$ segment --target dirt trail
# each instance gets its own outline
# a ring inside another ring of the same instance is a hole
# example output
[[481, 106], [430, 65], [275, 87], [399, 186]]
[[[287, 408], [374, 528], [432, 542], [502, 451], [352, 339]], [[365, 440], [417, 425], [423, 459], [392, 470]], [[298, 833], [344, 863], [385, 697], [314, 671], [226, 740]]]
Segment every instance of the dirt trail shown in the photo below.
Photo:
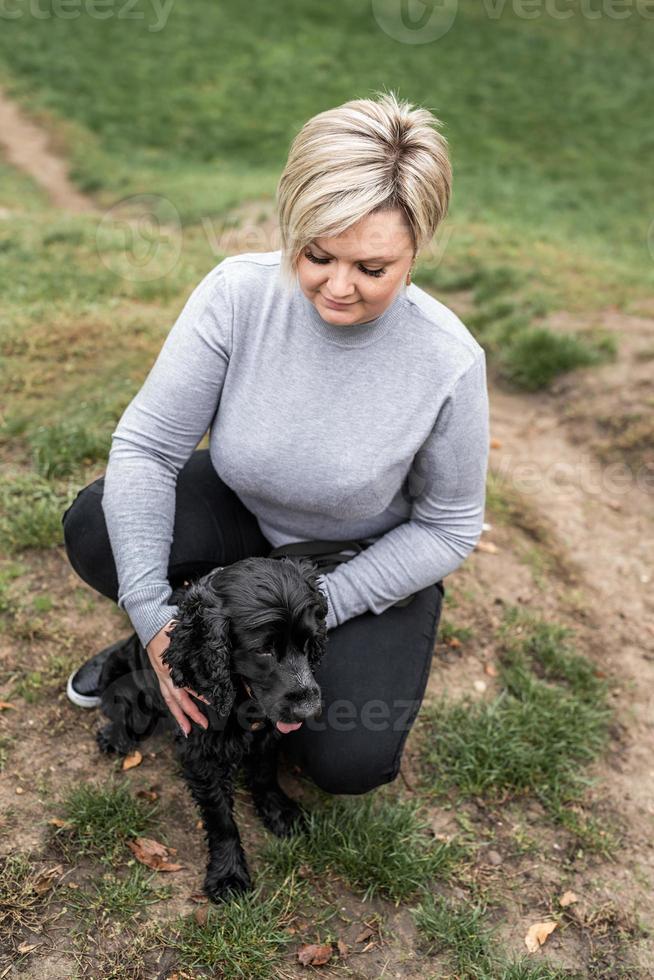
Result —
[[590, 452], [570, 443], [548, 396], [523, 397], [496, 389], [491, 390], [491, 433], [502, 445], [492, 453], [493, 468], [528, 495], [555, 528], [561, 541], [583, 574], [590, 615], [598, 627], [598, 652], [623, 680], [622, 698], [631, 716], [630, 734], [632, 743], [627, 752], [624, 769], [607, 789], [615, 798], [631, 801], [640, 814], [651, 819], [654, 814], [654, 595], [651, 580], [654, 563], [654, 497], [639, 486], [629, 469], [602, 466]]
[[48, 133], [26, 118], [17, 106], [0, 91], [0, 144], [4, 149], [6, 158], [9, 163], [26, 173], [47, 192], [53, 205], [72, 212], [88, 212], [96, 210], [94, 202], [76, 188], [69, 179], [67, 164], [50, 149]]

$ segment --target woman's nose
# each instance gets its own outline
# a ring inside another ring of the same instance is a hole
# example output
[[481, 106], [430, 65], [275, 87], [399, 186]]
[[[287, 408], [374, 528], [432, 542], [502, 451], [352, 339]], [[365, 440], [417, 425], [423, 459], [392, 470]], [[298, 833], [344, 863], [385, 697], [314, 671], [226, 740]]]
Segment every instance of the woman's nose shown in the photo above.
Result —
[[328, 280], [328, 288], [330, 296], [333, 300], [345, 299], [353, 294], [354, 288], [352, 281], [351, 271], [346, 267], [340, 267], [333, 270]]

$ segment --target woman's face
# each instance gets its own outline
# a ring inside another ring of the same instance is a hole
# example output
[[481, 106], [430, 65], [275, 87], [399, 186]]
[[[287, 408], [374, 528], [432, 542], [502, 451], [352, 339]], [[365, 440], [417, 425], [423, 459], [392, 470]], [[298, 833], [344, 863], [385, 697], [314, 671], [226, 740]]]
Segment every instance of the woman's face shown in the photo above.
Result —
[[400, 209], [369, 214], [339, 236], [315, 238], [301, 253], [297, 265], [298, 280], [303, 293], [316, 307], [322, 318], [331, 324], [347, 326], [367, 322], [379, 316], [393, 301], [401, 289], [412, 263], [413, 244], [406, 220]]

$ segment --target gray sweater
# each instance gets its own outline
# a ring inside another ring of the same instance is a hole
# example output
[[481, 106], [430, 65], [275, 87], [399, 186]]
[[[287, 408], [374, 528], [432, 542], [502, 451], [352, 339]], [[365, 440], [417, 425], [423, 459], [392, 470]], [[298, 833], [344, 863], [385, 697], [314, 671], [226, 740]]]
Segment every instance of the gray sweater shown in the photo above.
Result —
[[242, 254], [224, 259], [197, 285], [168, 335], [144, 383], [123, 414], [113, 434], [102, 504], [118, 575], [118, 605], [126, 611], [144, 645], [176, 614], [167, 573], [174, 521], [176, 477], [208, 429], [210, 457], [217, 473], [256, 517], [262, 532], [274, 547], [296, 540], [375, 538], [366, 550], [320, 578], [329, 606], [328, 629], [368, 610], [376, 614], [455, 570], [472, 550], [482, 531], [489, 443], [488, 405], [484, 351], [453, 312], [413, 283], [379, 317], [365, 324], [338, 327], [325, 321], [298, 286], [284, 287], [279, 277], [280, 252]]

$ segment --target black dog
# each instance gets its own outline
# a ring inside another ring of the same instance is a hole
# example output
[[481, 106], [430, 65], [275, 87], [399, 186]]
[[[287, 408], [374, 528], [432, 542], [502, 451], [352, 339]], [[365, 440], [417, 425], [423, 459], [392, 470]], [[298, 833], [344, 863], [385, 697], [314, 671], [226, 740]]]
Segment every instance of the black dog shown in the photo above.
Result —
[[127, 753], [158, 728], [174, 728], [183, 775], [202, 814], [210, 851], [204, 890], [214, 903], [252, 887], [233, 811], [233, 781], [242, 762], [257, 812], [267, 828], [282, 837], [303, 826], [304, 811], [279, 788], [276, 769], [280, 735], [298, 728], [304, 720], [320, 713], [320, 690], [312, 674], [325, 650], [327, 602], [316, 583], [318, 569], [307, 558], [282, 559], [248, 558], [211, 572], [183, 590], [175, 590], [170, 601], [180, 609], [163, 658], [177, 687], [187, 687], [207, 698], [211, 706], [196, 701], [210, 722], [206, 731], [194, 722], [189, 737], [185, 738], [164, 702], [155, 673], [138, 638], [107, 660], [101, 681], [103, 712], [112, 720], [95, 736], [102, 751]]

